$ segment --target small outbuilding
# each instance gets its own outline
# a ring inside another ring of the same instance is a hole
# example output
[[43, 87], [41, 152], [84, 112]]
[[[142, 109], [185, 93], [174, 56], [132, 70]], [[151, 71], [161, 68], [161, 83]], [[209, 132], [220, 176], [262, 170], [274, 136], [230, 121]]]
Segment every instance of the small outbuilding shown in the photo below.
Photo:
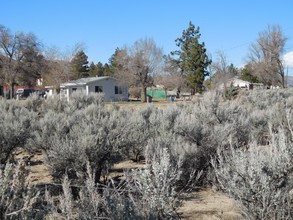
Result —
[[67, 98], [68, 100], [70, 99], [70, 95], [74, 92], [81, 92], [87, 95], [91, 93], [103, 93], [104, 95], [104, 100], [107, 101], [128, 101], [128, 87], [122, 83], [122, 82], [115, 78], [107, 76], [103, 76], [105, 77], [97, 77], [81, 78], [77, 80], [67, 82], [60, 85], [60, 95]]
[[51, 97], [58, 94], [56, 88], [53, 86], [45, 86], [46, 94], [47, 97]]
[[164, 88], [148, 87], [146, 93], [147, 91], [147, 95], [155, 99], [166, 99], [167, 97], [167, 93], [165, 89]]

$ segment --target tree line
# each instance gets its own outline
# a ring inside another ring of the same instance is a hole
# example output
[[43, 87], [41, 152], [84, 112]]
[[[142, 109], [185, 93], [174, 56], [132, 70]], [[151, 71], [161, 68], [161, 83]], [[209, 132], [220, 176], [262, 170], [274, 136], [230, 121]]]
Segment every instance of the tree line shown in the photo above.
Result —
[[259, 37], [250, 47], [245, 67], [239, 69], [227, 62], [227, 58], [223, 52], [219, 52], [213, 63], [205, 44], [201, 40], [200, 28], [190, 22], [188, 28], [182, 31], [182, 36], [174, 40], [178, 49], [167, 54], [163, 54], [162, 48], [158, 47], [152, 38], [143, 38], [136, 41], [133, 45], [117, 48], [107, 63], [89, 63], [86, 53], [81, 45], [76, 45], [69, 54], [62, 55], [58, 49], [44, 50], [41, 42], [33, 33], [13, 32], [7, 27], [0, 25], [0, 84], [9, 86], [11, 99], [13, 95], [13, 85], [36, 86], [36, 79], [42, 79], [44, 85], [50, 85], [57, 88], [61, 83], [83, 77], [112, 76], [122, 80], [131, 87], [138, 87], [141, 91], [141, 100], [146, 102], [146, 88], [155, 84], [162, 84], [168, 89], [177, 89], [178, 93], [183, 90], [187, 90], [193, 93], [200, 93], [207, 89], [216, 87], [220, 84], [235, 76], [244, 80], [262, 83], [271, 87], [271, 85], [285, 87], [285, 67], [282, 61], [282, 56], [285, 51], [286, 37], [279, 25], [269, 25], [266, 30], [259, 33]]

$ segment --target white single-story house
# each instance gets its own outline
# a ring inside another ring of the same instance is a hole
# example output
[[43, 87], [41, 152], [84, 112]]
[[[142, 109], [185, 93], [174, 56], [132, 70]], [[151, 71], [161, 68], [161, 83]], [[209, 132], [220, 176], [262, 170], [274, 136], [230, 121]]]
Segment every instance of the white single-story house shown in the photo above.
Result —
[[122, 83], [122, 82], [117, 79], [107, 76], [103, 76], [105, 77], [97, 77], [81, 78], [77, 80], [67, 82], [60, 85], [60, 95], [67, 98], [67, 100], [69, 100], [72, 93], [77, 91], [85, 93], [87, 95], [91, 93], [103, 93], [104, 95], [104, 100], [107, 101], [128, 101], [128, 87]]
[[245, 88], [249, 89], [251, 84], [250, 82], [235, 78], [234, 78], [227, 80], [227, 82], [223, 83], [220, 85], [220, 89], [224, 89], [225, 87], [229, 87], [231, 86], [239, 88]]

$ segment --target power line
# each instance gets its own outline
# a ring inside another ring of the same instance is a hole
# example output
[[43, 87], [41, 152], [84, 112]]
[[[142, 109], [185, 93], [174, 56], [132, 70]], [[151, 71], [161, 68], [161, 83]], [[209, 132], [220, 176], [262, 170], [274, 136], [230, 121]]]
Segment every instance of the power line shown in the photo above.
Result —
[[236, 46], [234, 46], [223, 51], [227, 51], [238, 48], [245, 46], [251, 43], [252, 42], [245, 42], [247, 43], [240, 44]]
[[288, 30], [293, 29], [293, 26], [289, 27], [288, 27], [284, 29], [284, 31]]
[[[228, 51], [242, 47], [248, 45], [252, 43], [253, 42], [244, 42], [246, 43], [242, 43], [240, 44], [227, 49], [222, 50], [224, 51]], [[291, 27], [288, 27], [282, 30], [284, 30], [284, 31], [288, 30], [293, 29], [293, 26], [289, 26]], [[289, 48], [286, 49], [290, 49], [293, 48], [291, 45]]]

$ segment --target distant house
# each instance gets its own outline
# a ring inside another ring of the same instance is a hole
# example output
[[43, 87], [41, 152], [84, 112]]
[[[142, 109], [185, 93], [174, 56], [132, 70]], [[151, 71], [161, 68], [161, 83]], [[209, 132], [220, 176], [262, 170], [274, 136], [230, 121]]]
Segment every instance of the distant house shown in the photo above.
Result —
[[233, 79], [229, 79], [226, 83], [222, 83], [220, 86], [220, 89], [224, 89], [225, 87], [229, 87], [231, 86], [239, 88], [245, 88], [250, 89], [251, 87], [252, 82], [251, 84], [250, 82], [235, 78], [231, 78]]
[[97, 77], [81, 78], [77, 80], [67, 82], [60, 85], [60, 95], [66, 97], [69, 101], [71, 93], [78, 91], [83, 93], [87, 95], [91, 93], [103, 93], [104, 95], [104, 100], [107, 101], [127, 101], [128, 99], [128, 87], [122, 84], [119, 80], [112, 77], [104, 76], [106, 77]]

